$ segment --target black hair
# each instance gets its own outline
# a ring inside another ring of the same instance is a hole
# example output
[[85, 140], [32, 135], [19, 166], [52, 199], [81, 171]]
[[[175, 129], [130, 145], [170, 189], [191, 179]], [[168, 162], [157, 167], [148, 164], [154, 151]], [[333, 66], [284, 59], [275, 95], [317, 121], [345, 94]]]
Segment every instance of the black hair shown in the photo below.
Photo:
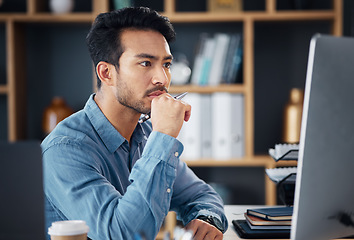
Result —
[[[153, 30], [159, 32], [163, 35], [168, 43], [169, 43], [175, 39], [175, 32], [173, 27], [168, 18], [160, 15], [157, 12], [146, 7], [130, 7], [99, 14], [96, 18], [86, 38], [86, 41], [91, 58], [95, 67], [101, 60], [114, 65], [117, 68], [119, 68], [119, 60], [124, 50], [121, 44], [120, 35], [124, 29]], [[97, 75], [97, 87], [99, 90], [101, 86], [101, 82]]]

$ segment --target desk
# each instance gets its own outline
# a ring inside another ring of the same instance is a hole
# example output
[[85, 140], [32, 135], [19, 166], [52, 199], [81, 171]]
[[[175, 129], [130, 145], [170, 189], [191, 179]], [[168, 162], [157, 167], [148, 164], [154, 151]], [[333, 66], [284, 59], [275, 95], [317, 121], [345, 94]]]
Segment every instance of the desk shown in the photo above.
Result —
[[226, 240], [239, 240], [241, 239], [237, 234], [232, 224], [232, 220], [239, 219], [244, 219], [244, 215], [243, 217], [244, 211], [245, 213], [248, 208], [257, 208], [264, 207], [266, 206], [254, 205], [225, 205], [225, 213], [229, 223], [229, 227], [227, 231], [225, 233], [223, 239]]

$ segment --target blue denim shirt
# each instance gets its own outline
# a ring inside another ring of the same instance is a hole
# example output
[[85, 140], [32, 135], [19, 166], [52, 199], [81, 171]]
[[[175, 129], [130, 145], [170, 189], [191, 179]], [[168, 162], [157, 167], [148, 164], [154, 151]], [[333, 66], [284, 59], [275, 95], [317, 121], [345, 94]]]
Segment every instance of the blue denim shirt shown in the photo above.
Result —
[[173, 137], [153, 131], [150, 122], [138, 124], [132, 136], [131, 145], [124, 139], [103, 114], [95, 102], [92, 94], [86, 104], [84, 109], [63, 120], [42, 143], [43, 158], [46, 220], [46, 229], [55, 221], [78, 219], [85, 220], [90, 228], [88, 235], [91, 239], [132, 239], [135, 233], [144, 234], [147, 239], [154, 239], [158, 232], [168, 211], [172, 210], [177, 212], [179, 219], [185, 224], [201, 215], [212, 215], [218, 217], [227, 229], [227, 221], [224, 213], [222, 201], [216, 192], [208, 185], [197, 177], [179, 157], [183, 150], [183, 145]]

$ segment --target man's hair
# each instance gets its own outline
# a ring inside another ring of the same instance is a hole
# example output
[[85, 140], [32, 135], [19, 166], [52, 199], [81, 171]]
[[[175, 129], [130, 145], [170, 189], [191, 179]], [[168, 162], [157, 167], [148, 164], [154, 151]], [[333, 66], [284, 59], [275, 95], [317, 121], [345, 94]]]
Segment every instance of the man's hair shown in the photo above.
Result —
[[[169, 43], [175, 39], [175, 32], [173, 27], [168, 18], [160, 15], [155, 11], [145, 7], [129, 7], [105, 13], [102, 13], [97, 16], [86, 38], [86, 41], [91, 58], [95, 66], [101, 61], [104, 61], [113, 65], [117, 68], [119, 68], [119, 59], [124, 51], [121, 41], [121, 32], [127, 29], [148, 30], [157, 31], [163, 35], [168, 43]], [[97, 75], [97, 87], [99, 90], [101, 86], [101, 82]]]

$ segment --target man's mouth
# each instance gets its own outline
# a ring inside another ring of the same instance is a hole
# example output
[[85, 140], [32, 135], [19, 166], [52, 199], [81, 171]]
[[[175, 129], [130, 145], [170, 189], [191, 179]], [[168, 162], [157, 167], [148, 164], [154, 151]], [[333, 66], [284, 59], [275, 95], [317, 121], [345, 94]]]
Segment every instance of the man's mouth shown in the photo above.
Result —
[[155, 89], [151, 90], [147, 95], [147, 96], [152, 98], [156, 97], [160, 95], [168, 92], [166, 88], [165, 87], [161, 87], [163, 88]]
[[154, 92], [153, 92], [149, 94], [148, 93], [148, 97], [156, 97], [160, 95], [166, 93], [163, 91], [156, 91]]

